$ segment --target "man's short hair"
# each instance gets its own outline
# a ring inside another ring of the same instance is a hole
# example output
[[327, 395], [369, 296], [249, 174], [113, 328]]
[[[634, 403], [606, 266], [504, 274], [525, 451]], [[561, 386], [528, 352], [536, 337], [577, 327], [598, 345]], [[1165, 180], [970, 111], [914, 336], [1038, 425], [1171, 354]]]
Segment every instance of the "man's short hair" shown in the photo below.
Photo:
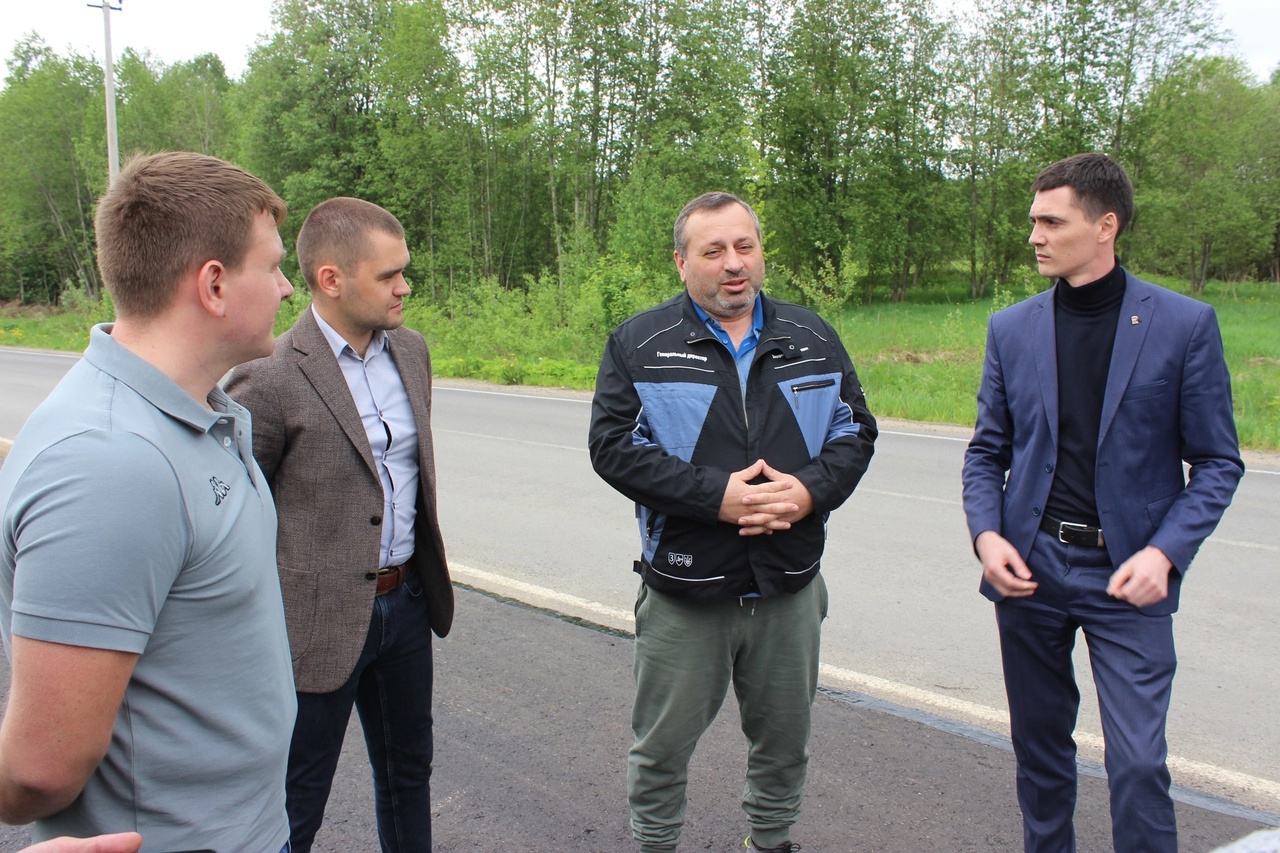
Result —
[[704, 211], [716, 211], [733, 204], [741, 205], [751, 215], [759, 240], [762, 236], [759, 220], [753, 209], [745, 202], [733, 194], [725, 192], [707, 192], [688, 202], [680, 212], [675, 222], [673, 234], [674, 251], [684, 258], [687, 247], [686, 225], [688, 220], [693, 214]]
[[1055, 189], [1064, 186], [1071, 188], [1089, 220], [1094, 223], [1108, 212], [1115, 212], [1118, 224], [1117, 237], [1131, 223], [1135, 210], [1132, 185], [1126, 171], [1117, 163], [1102, 153], [1083, 153], [1059, 161], [1043, 169], [1032, 184], [1032, 192]]
[[336, 197], [320, 203], [309, 213], [298, 234], [296, 248], [300, 268], [309, 289], [315, 290], [316, 274], [320, 266], [331, 264], [351, 273], [369, 251], [369, 233], [379, 231], [394, 237], [403, 238], [405, 233], [402, 225], [394, 215], [378, 205], [361, 199], [349, 197]]
[[218, 260], [230, 271], [238, 270], [251, 246], [255, 219], [264, 212], [272, 216], [277, 226], [285, 222], [287, 204], [260, 179], [221, 159], [192, 152], [166, 152], [132, 158], [100, 201], [94, 217], [99, 271], [120, 315], [141, 319], [154, 318], [172, 303], [181, 279], [210, 260]]

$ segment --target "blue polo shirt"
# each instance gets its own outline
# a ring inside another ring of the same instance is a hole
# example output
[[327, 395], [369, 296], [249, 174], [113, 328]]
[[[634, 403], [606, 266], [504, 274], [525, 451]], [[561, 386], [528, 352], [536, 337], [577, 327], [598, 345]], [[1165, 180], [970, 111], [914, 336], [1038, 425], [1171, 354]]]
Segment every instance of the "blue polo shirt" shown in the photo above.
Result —
[[296, 700], [275, 559], [276, 515], [268, 487], [252, 456], [250, 413], [214, 387], [204, 407], [152, 365], [113, 341], [109, 325], [94, 327], [87, 352], [25, 424], [0, 472], [0, 631], [8, 651], [12, 636], [140, 654], [116, 718], [109, 750], [74, 804], [33, 827], [35, 839], [135, 830], [143, 834], [147, 849], [279, 850], [289, 835], [284, 803], [284, 779]]

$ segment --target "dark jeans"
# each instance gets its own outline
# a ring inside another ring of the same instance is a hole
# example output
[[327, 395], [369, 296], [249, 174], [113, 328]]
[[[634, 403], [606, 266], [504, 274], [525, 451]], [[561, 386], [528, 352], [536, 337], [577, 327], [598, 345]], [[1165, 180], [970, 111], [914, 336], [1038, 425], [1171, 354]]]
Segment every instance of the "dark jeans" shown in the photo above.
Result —
[[358, 711], [372, 768], [379, 839], [384, 853], [413, 853], [431, 850], [430, 776], [433, 753], [431, 702], [432, 680], [432, 642], [425, 596], [418, 578], [412, 576], [400, 588], [376, 598], [366, 644], [349, 680], [332, 694], [298, 694], [298, 713], [290, 749], [286, 794], [293, 853], [308, 853], [321, 824], [353, 704]]
[[1072, 651], [1078, 630], [1084, 632], [1101, 711], [1115, 850], [1125, 853], [1177, 853], [1177, 836], [1166, 754], [1165, 725], [1176, 664], [1171, 616], [1150, 616], [1104, 592], [1114, 569], [1105, 549], [1065, 545], [1042, 531], [1027, 562], [1039, 587], [1030, 598], [1006, 598], [996, 605], [1017, 769], [1017, 792], [1024, 819], [1024, 847], [1027, 853], [1067, 853], [1076, 849], [1072, 820], [1077, 794], [1076, 746], [1072, 735], [1080, 702], [1073, 670]]

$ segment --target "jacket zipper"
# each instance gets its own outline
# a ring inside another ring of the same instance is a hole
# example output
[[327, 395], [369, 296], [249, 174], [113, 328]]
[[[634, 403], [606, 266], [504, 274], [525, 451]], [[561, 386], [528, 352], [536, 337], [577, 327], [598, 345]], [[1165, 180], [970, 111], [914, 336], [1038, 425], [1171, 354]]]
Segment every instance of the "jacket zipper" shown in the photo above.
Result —
[[799, 394], [804, 391], [833, 386], [836, 383], [834, 379], [830, 378], [824, 380], [814, 381], [796, 384], [791, 386], [791, 390], [796, 401], [798, 403]]

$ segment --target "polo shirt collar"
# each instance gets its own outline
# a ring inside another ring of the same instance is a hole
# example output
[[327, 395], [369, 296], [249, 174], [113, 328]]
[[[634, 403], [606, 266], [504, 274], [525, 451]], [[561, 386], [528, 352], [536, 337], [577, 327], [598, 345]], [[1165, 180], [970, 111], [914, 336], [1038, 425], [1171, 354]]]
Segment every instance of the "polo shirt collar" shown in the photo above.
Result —
[[95, 367], [129, 387], [159, 410], [199, 431], [207, 433], [218, 421], [222, 413], [241, 409], [218, 385], [211, 389], [207, 399], [214, 410], [207, 409], [156, 367], [114, 340], [111, 335], [112, 322], [93, 326], [90, 335], [90, 343], [84, 354], [84, 359]]

